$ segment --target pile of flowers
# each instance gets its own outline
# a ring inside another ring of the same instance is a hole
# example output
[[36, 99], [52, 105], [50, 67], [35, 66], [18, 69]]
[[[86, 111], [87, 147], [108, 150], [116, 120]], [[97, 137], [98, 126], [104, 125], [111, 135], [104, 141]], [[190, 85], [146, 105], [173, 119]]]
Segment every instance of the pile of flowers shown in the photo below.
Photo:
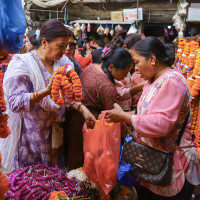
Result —
[[56, 191], [64, 191], [69, 198], [73, 197], [80, 196], [86, 197], [86, 191], [78, 180], [73, 177], [68, 179], [67, 173], [63, 170], [59, 169], [57, 166], [53, 168], [54, 167], [48, 167], [44, 165], [39, 164], [13, 170], [11, 173], [6, 175], [10, 182], [10, 190], [6, 194], [6, 199], [19, 200], [30, 200], [34, 199], [43, 200], [47, 200], [50, 198], [51, 192]]
[[0, 68], [0, 138], [6, 138], [10, 133], [10, 131], [7, 125], [8, 121], [8, 115], [5, 113], [6, 109], [6, 103], [4, 98], [3, 85], [3, 77], [4, 77], [3, 73]]
[[[71, 102], [74, 101], [81, 101], [82, 99], [82, 87], [81, 82], [78, 75], [70, 65], [66, 64], [65, 66], [57, 68], [56, 73], [55, 71], [55, 76], [53, 80], [53, 84], [51, 94], [52, 92], [52, 98], [55, 103], [61, 106], [64, 106], [65, 104], [65, 99]], [[66, 73], [67, 71], [67, 75], [66, 77]]]

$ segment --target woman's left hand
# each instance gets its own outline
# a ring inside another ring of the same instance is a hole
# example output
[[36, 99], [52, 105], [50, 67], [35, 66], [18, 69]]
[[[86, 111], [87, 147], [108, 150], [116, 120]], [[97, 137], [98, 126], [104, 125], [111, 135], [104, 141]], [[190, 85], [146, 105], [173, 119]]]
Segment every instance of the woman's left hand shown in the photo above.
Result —
[[124, 112], [122, 108], [116, 103], [114, 105], [114, 109], [112, 110], [107, 110], [105, 115], [105, 119], [106, 118], [108, 122], [113, 122], [115, 123], [124, 121], [123, 120], [123, 116], [122, 116]]
[[46, 88], [46, 89], [48, 93], [48, 94], [52, 94], [51, 93], [53, 82], [53, 80], [55, 76], [54, 74], [53, 77], [52, 76], [51, 80]]

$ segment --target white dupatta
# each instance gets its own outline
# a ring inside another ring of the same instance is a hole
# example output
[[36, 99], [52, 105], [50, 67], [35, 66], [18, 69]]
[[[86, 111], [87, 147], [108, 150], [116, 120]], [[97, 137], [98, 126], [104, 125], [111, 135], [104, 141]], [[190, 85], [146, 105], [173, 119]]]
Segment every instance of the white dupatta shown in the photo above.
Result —
[[[46, 87], [44, 80], [38, 65], [30, 52], [25, 54], [18, 54], [14, 55], [8, 66], [3, 82], [4, 95], [6, 102], [8, 102], [9, 92], [10, 84], [12, 84], [10, 78], [21, 75], [25, 75], [29, 76], [31, 81], [33, 85], [34, 91], [40, 90]], [[17, 151], [18, 142], [20, 138], [21, 134], [21, 128], [22, 116], [20, 112], [12, 112], [9, 107], [8, 103], [7, 104], [7, 111], [6, 111], [9, 116], [8, 123], [11, 133], [8, 137], [4, 139], [0, 139], [0, 151], [2, 155], [2, 166], [7, 169], [11, 170], [15, 155]], [[59, 108], [48, 95], [43, 98], [42, 102], [39, 103], [42, 108], [46, 111], [55, 111]], [[66, 57], [64, 56], [59, 60], [54, 62], [54, 71], [59, 67], [60, 67], [67, 63], [71, 64], [73, 67], [73, 63]], [[15, 64], [20, 59], [21, 63], [27, 67], [26, 70], [24, 68], [20, 68], [20, 66]], [[32, 51], [36, 54], [36, 50]]]

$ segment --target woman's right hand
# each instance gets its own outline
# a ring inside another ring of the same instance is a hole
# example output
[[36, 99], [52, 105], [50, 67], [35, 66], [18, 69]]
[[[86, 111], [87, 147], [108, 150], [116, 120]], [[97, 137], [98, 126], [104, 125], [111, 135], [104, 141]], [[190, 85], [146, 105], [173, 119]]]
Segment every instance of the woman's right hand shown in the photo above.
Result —
[[87, 109], [84, 109], [83, 114], [83, 116], [87, 125], [88, 128], [93, 128], [95, 124], [96, 120], [96, 119], [92, 113], [85, 107]]

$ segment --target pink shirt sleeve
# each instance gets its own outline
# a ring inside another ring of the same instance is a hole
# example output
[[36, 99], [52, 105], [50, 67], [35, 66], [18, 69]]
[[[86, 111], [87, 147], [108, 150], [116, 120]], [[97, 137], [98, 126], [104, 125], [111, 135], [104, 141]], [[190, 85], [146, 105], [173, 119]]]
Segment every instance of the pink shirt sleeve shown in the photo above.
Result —
[[115, 85], [117, 92], [118, 93], [120, 97], [120, 101], [127, 100], [127, 99], [131, 99], [132, 98], [130, 94], [130, 88], [125, 87], [125, 85], [121, 82], [123, 81], [119, 81], [115, 80]]
[[184, 97], [185, 93], [184, 90], [179, 83], [174, 80], [168, 78], [159, 90], [157, 94], [154, 98], [152, 98], [150, 103], [146, 109], [143, 113], [144, 114], [133, 115], [132, 118], [132, 123], [133, 125], [136, 129], [139, 135], [150, 138], [161, 137], [163, 137], [167, 135], [173, 128], [178, 118], [184, 101]]

